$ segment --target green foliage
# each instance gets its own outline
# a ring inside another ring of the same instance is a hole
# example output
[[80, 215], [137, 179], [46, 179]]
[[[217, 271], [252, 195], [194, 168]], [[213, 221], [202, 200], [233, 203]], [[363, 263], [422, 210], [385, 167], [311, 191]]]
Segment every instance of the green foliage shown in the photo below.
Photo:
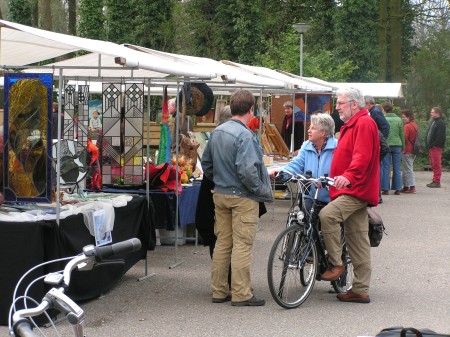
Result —
[[265, 42], [263, 38], [262, 22], [263, 18], [260, 6], [259, 1], [250, 2], [246, 0], [237, 0], [234, 8], [236, 12], [240, 14], [234, 17], [233, 21], [234, 27], [233, 32], [233, 36], [230, 36], [230, 40], [232, 47], [232, 59], [236, 60], [241, 63], [250, 64], [254, 64], [255, 56], [260, 50], [265, 49]]
[[450, 55], [449, 51], [450, 41], [450, 31], [445, 30], [430, 30], [426, 39], [420, 49], [412, 59], [411, 64], [411, 71], [408, 76], [407, 82], [406, 93], [407, 101], [409, 105], [414, 107], [415, 114], [422, 118], [428, 118], [429, 110], [434, 106], [440, 106], [443, 111], [449, 116], [450, 102]]
[[104, 24], [105, 19], [103, 13], [103, 1], [97, 0], [79, 0], [79, 15], [80, 19], [78, 29], [78, 36], [89, 38], [101, 40], [106, 40], [106, 34]]
[[109, 41], [121, 44], [124, 43], [131, 42], [132, 29], [130, 29], [130, 22], [132, 22], [136, 14], [136, 9], [132, 7], [132, 0], [105, 0], [106, 12], [105, 11], [106, 33], [106, 39]]
[[20, 23], [26, 25], [32, 26], [32, 16], [33, 2], [29, 0], [9, 0], [9, 9], [8, 18], [10, 21]]
[[377, 12], [377, 0], [369, 0], [365, 1], [353, 0], [343, 0], [341, 6], [336, 7], [334, 18], [334, 40], [336, 45], [334, 51], [343, 60], [351, 61], [357, 68], [353, 71], [348, 80], [356, 82], [373, 82], [377, 77], [379, 72], [378, 63], [379, 50], [377, 44], [377, 22], [370, 17]]
[[[342, 61], [331, 52], [331, 51], [325, 50], [314, 52], [303, 52], [303, 75], [309, 77], [316, 77], [328, 81], [341, 82], [345, 82], [356, 68], [352, 61], [346, 60]], [[299, 74], [299, 34], [292, 29], [283, 35], [282, 42], [279, 46], [269, 45], [265, 53], [259, 56], [258, 61], [259, 65], [274, 69], [281, 69], [294, 74]], [[304, 50], [311, 47], [308, 45], [304, 45]]]
[[[131, 32], [128, 36], [129, 42], [142, 46], [163, 51], [173, 51], [174, 47], [174, 27], [172, 15], [174, 9], [174, 5], [172, 1], [162, 0], [157, 1], [153, 0], [131, 0], [131, 5], [135, 10], [130, 23], [124, 25]], [[130, 25], [133, 29], [129, 29]]]

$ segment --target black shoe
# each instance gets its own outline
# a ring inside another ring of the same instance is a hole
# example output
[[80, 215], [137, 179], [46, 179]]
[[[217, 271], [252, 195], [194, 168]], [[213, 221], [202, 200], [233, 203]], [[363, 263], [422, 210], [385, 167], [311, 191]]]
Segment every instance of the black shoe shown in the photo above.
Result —
[[253, 297], [245, 301], [241, 301], [235, 302], [237, 301], [232, 301], [231, 304], [233, 306], [264, 306], [265, 304], [265, 300], [256, 298], [254, 295]]
[[212, 303], [222, 303], [226, 302], [231, 301], [231, 295], [228, 295], [224, 298], [214, 298], [213, 296], [212, 301]]
[[430, 188], [440, 188], [441, 186], [439, 182], [433, 182], [426, 185], [426, 186]]

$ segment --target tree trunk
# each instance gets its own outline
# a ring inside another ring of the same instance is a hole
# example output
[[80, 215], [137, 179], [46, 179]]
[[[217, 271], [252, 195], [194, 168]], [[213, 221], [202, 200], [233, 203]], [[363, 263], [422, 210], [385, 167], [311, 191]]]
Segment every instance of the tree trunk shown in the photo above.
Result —
[[39, 27], [46, 30], [52, 31], [53, 29], [52, 23], [52, 19], [51, 2], [47, 0], [39, 0], [38, 4], [39, 20]]
[[75, 36], [77, 35], [76, 28], [76, 0], [68, 0], [68, 31], [70, 35], [74, 35]]
[[390, 47], [391, 55], [391, 82], [402, 82], [402, 62], [401, 57], [402, 45], [401, 38], [402, 34], [401, 19], [401, 0], [391, 0], [391, 13], [390, 17], [391, 35], [391, 43]]
[[379, 58], [380, 80], [385, 81], [387, 76], [387, 25], [388, 21], [387, 18], [387, 14], [388, 0], [380, 0], [379, 18], [378, 35], [378, 41], [380, 53]]

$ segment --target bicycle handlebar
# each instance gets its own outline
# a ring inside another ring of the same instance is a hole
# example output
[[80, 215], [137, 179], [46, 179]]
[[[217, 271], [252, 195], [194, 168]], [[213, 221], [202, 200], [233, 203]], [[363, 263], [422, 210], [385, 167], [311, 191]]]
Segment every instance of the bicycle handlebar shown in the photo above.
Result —
[[94, 256], [97, 262], [101, 262], [103, 259], [107, 259], [114, 256], [120, 255], [125, 253], [129, 253], [137, 251], [141, 248], [141, 243], [139, 239], [135, 238], [120, 242], [107, 246], [96, 247], [92, 246], [88, 246], [83, 249], [83, 253], [87, 256]]
[[134, 238], [107, 246], [97, 247], [93, 245], [84, 246], [82, 253], [76, 256], [69, 261], [65, 267], [62, 275], [57, 273], [50, 274], [49, 281], [54, 287], [45, 295], [42, 301], [37, 307], [18, 310], [14, 313], [12, 318], [14, 335], [20, 337], [33, 337], [38, 336], [31, 331], [33, 326], [28, 317], [35, 317], [43, 313], [50, 308], [55, 308], [61, 311], [66, 311], [73, 314], [72, 316], [74, 321], [70, 324], [77, 324], [82, 322], [84, 313], [82, 309], [66, 295], [64, 293], [70, 283], [71, 272], [76, 268], [80, 270], [88, 270], [92, 269], [96, 262], [100, 263], [104, 260], [122, 254], [138, 251], [142, 247], [140, 239]]
[[30, 319], [22, 318], [21, 320], [16, 322], [13, 329], [14, 333], [15, 336], [26, 337], [37, 337], [38, 335], [33, 332], [32, 327], [32, 323], [28, 320]]
[[299, 181], [308, 182], [314, 183], [323, 186], [321, 187], [329, 186], [333, 186], [334, 184], [334, 179], [327, 176], [322, 176], [317, 178], [313, 178], [311, 177], [307, 174], [306, 176], [299, 174], [293, 174], [289, 172], [285, 171], [279, 171], [275, 178], [277, 180], [285, 182], [285, 183], [290, 181], [297, 182]]

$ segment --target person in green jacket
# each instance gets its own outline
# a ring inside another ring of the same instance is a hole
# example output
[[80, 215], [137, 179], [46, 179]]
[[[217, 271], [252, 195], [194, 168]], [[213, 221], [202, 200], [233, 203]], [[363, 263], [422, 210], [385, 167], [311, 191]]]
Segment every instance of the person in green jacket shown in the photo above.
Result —
[[[405, 146], [405, 141], [404, 137], [403, 124], [402, 120], [393, 112], [393, 105], [389, 101], [382, 104], [383, 111], [390, 126], [389, 134], [387, 138], [387, 142], [389, 146], [389, 151], [382, 161], [381, 174], [381, 189], [383, 195], [388, 195], [390, 189], [395, 190], [395, 195], [400, 195], [402, 187], [401, 168], [401, 164], [402, 152]], [[391, 162], [392, 164], [392, 186], [390, 183], [390, 174]]]

